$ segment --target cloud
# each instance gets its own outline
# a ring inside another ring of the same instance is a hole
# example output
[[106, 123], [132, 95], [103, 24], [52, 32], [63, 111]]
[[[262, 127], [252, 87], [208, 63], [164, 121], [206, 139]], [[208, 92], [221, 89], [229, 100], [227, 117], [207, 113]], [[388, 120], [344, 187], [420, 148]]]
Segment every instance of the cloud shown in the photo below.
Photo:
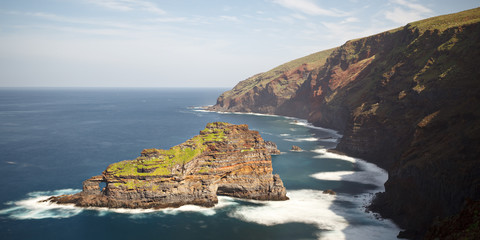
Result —
[[235, 22], [239, 22], [239, 20], [236, 16], [232, 16], [222, 15], [221, 17], [220, 15], [220, 20]]
[[[29, 16], [45, 20], [52, 21], [60, 23], [65, 23], [83, 25], [89, 25], [97, 27], [119, 28], [124, 29], [137, 29], [141, 26], [117, 22], [107, 21], [95, 19], [81, 18], [68, 17], [60, 15], [50, 13], [40, 12], [26, 12], [10, 11], [6, 14]], [[37, 23], [31, 26], [39, 26]], [[73, 29], [72, 27], [68, 29]]]
[[425, 18], [431, 15], [433, 12], [432, 10], [420, 4], [411, 2], [404, 0], [394, 0], [390, 1], [395, 5], [396, 5], [393, 10], [385, 11], [385, 18], [399, 24], [405, 24]]
[[297, 19], [301, 20], [305, 20], [308, 19], [304, 16], [300, 14], [292, 14], [291, 16]]
[[340, 22], [341, 24], [352, 23], [353, 23], [361, 21], [357, 18], [355, 17], [349, 17], [344, 20], [345, 21]]
[[411, 9], [417, 12], [424, 13], [431, 13], [432, 11], [432, 10], [423, 6], [419, 4], [409, 2], [405, 0], [394, 0], [393, 2], [395, 3]]
[[88, 0], [88, 2], [107, 8], [112, 10], [123, 11], [129, 11], [138, 10], [150, 12], [158, 14], [165, 14], [166, 12], [158, 7], [157, 8], [156, 4], [148, 1], [138, 0]]
[[311, 0], [274, 0], [273, 2], [287, 8], [298, 11], [302, 12], [309, 15], [319, 15], [337, 17], [344, 16], [349, 15], [345, 13], [337, 10], [330, 10], [324, 9], [319, 6], [314, 2]]

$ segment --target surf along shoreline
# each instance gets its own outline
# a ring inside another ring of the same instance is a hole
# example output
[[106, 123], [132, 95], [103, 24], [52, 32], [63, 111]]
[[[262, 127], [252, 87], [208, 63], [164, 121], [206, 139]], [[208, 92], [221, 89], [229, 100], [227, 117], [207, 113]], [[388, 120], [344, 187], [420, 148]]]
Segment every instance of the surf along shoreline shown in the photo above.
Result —
[[[388, 179], [388, 172], [383, 168], [373, 163], [363, 159], [352, 157], [345, 153], [336, 149], [337, 144], [344, 136], [338, 131], [333, 129], [316, 126], [312, 123], [308, 122], [308, 120], [296, 117], [264, 113], [248, 112], [219, 111], [213, 110], [212, 109], [213, 104], [208, 106], [194, 107], [190, 108], [195, 111], [204, 112], [209, 112], [221, 114], [227, 114], [250, 115], [260, 116], [281, 117], [287, 119], [295, 120], [295, 124], [314, 129], [325, 131], [331, 133], [337, 137], [335, 148], [330, 148], [325, 150], [323, 154], [328, 154], [334, 158], [349, 161], [355, 164], [363, 165], [363, 170], [365, 170], [365, 165], [376, 168], [380, 169], [382, 173], [386, 175], [386, 177], [382, 183], [382, 189], [378, 189], [381, 191], [376, 191], [375, 193], [384, 191], [385, 190], [383, 186]], [[369, 206], [375, 197], [373, 193], [367, 205], [364, 206], [366, 211], [370, 212], [378, 219], [384, 219], [379, 215], [372, 212], [369, 208]], [[345, 180], [349, 179], [348, 174], [345, 174], [341, 180]], [[316, 142], [320, 141], [317, 138]], [[316, 178], [312, 174], [311, 178], [312, 177]], [[314, 153], [317, 150], [313, 150]]]

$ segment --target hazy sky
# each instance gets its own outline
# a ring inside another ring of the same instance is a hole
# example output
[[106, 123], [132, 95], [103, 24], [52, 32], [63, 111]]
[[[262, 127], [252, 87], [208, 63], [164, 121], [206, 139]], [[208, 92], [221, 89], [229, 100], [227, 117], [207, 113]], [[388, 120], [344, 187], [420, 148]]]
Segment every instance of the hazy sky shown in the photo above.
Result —
[[310, 0], [246, 0], [230, 1], [208, 0], [30, 0], [0, 0], [0, 87], [46, 86], [51, 87], [232, 87], [240, 81], [257, 73], [266, 71], [280, 64], [318, 51], [341, 45], [347, 40], [366, 36], [404, 25], [409, 22], [433, 16], [462, 11], [480, 6], [479, 0]]

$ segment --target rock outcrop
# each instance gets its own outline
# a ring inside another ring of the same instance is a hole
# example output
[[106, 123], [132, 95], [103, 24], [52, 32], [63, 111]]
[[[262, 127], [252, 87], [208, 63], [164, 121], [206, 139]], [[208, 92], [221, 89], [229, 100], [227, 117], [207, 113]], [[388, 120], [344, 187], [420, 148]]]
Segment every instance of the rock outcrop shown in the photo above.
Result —
[[300, 146], [292, 145], [291, 150], [292, 151], [296, 152], [300, 152], [303, 151], [302, 148], [298, 147]]
[[[282, 181], [278, 175], [272, 173], [272, 165], [270, 153], [278, 151], [274, 143], [264, 141], [258, 132], [249, 130], [247, 125], [235, 125], [219, 122], [207, 124], [206, 128], [198, 135], [168, 150], [154, 149], [146, 149], [142, 151], [141, 156], [134, 160], [129, 160], [112, 164], [99, 176], [92, 177], [83, 182], [83, 191], [77, 194], [53, 197], [48, 200], [59, 203], [72, 203], [84, 207], [137, 208], [156, 208], [177, 207], [188, 204], [212, 207], [218, 202], [217, 195], [231, 196], [242, 198], [262, 200], [287, 200], [286, 191]], [[106, 183], [105, 189], [100, 189], [99, 183]]]
[[[350, 41], [331, 51], [324, 63], [311, 70], [310, 74], [290, 97], [273, 108], [263, 109], [265, 99], [276, 99], [257, 90], [251, 99], [246, 97], [238, 87], [218, 98], [217, 103], [212, 109], [224, 111], [251, 110], [256, 112], [279, 114], [304, 118], [315, 125], [339, 130], [344, 134], [337, 147], [339, 151], [371, 161], [388, 171], [389, 178], [385, 185], [385, 192], [378, 194], [370, 208], [385, 217], [393, 219], [401, 228], [406, 229], [400, 236], [416, 239], [422, 237], [435, 219], [441, 219], [457, 214], [467, 199], [480, 200], [480, 81], [480, 72], [477, 65], [480, 60], [480, 8], [411, 23], [403, 27], [368, 37]], [[232, 107], [232, 101], [239, 104]]]
[[336, 195], [336, 192], [330, 189], [326, 189], [328, 190], [325, 190], [322, 192], [323, 194]]

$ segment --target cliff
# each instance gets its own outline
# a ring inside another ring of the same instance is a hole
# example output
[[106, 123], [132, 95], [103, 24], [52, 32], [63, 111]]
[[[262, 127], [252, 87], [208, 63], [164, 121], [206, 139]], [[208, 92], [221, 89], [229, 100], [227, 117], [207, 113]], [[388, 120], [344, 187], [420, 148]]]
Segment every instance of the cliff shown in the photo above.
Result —
[[403, 27], [361, 39], [352, 40], [332, 50], [323, 64], [318, 66], [288, 99], [275, 108], [263, 111], [250, 105], [264, 106], [261, 93], [255, 98], [258, 102], [249, 102], [244, 108], [226, 103], [246, 98], [231, 92], [225, 95], [233, 94], [231, 98], [220, 97], [212, 109], [221, 111], [254, 110], [258, 112], [280, 114], [306, 118], [315, 125], [340, 130], [344, 135], [336, 149], [350, 155], [368, 160], [386, 169], [389, 174], [384, 193], [379, 193], [370, 207], [384, 217], [393, 219], [398, 225], [407, 230], [399, 236], [411, 238], [421, 238], [433, 222], [458, 214], [467, 199], [480, 200], [480, 82], [480, 73], [478, 66], [480, 59], [480, 8], [433, 18], [408, 24]]
[[324, 65], [327, 58], [334, 49], [329, 49], [312, 54], [292, 61], [279, 66], [267, 72], [263, 73], [257, 74], [239, 83], [231, 90], [224, 93], [218, 98], [217, 103], [212, 109], [216, 111], [245, 112], [256, 112], [261, 113], [303, 116], [304, 111], [292, 112], [294, 108], [284, 107], [292, 102], [291, 99], [297, 93], [300, 86], [308, 79], [316, 78], [318, 68]]
[[[76, 194], [53, 197], [48, 200], [59, 203], [72, 203], [84, 207], [135, 208], [156, 208], [177, 207], [188, 204], [212, 207], [218, 202], [217, 195], [221, 195], [260, 200], [287, 200], [286, 191], [279, 176], [272, 174], [272, 166], [270, 153], [278, 152], [275, 143], [264, 141], [257, 131], [249, 130], [247, 125], [235, 125], [219, 122], [207, 124], [206, 128], [198, 135], [179, 145], [173, 147], [168, 150], [154, 149], [145, 149], [137, 159], [124, 161], [109, 165], [101, 175], [83, 181], [83, 191]], [[106, 183], [105, 189], [100, 189], [99, 183]]]

